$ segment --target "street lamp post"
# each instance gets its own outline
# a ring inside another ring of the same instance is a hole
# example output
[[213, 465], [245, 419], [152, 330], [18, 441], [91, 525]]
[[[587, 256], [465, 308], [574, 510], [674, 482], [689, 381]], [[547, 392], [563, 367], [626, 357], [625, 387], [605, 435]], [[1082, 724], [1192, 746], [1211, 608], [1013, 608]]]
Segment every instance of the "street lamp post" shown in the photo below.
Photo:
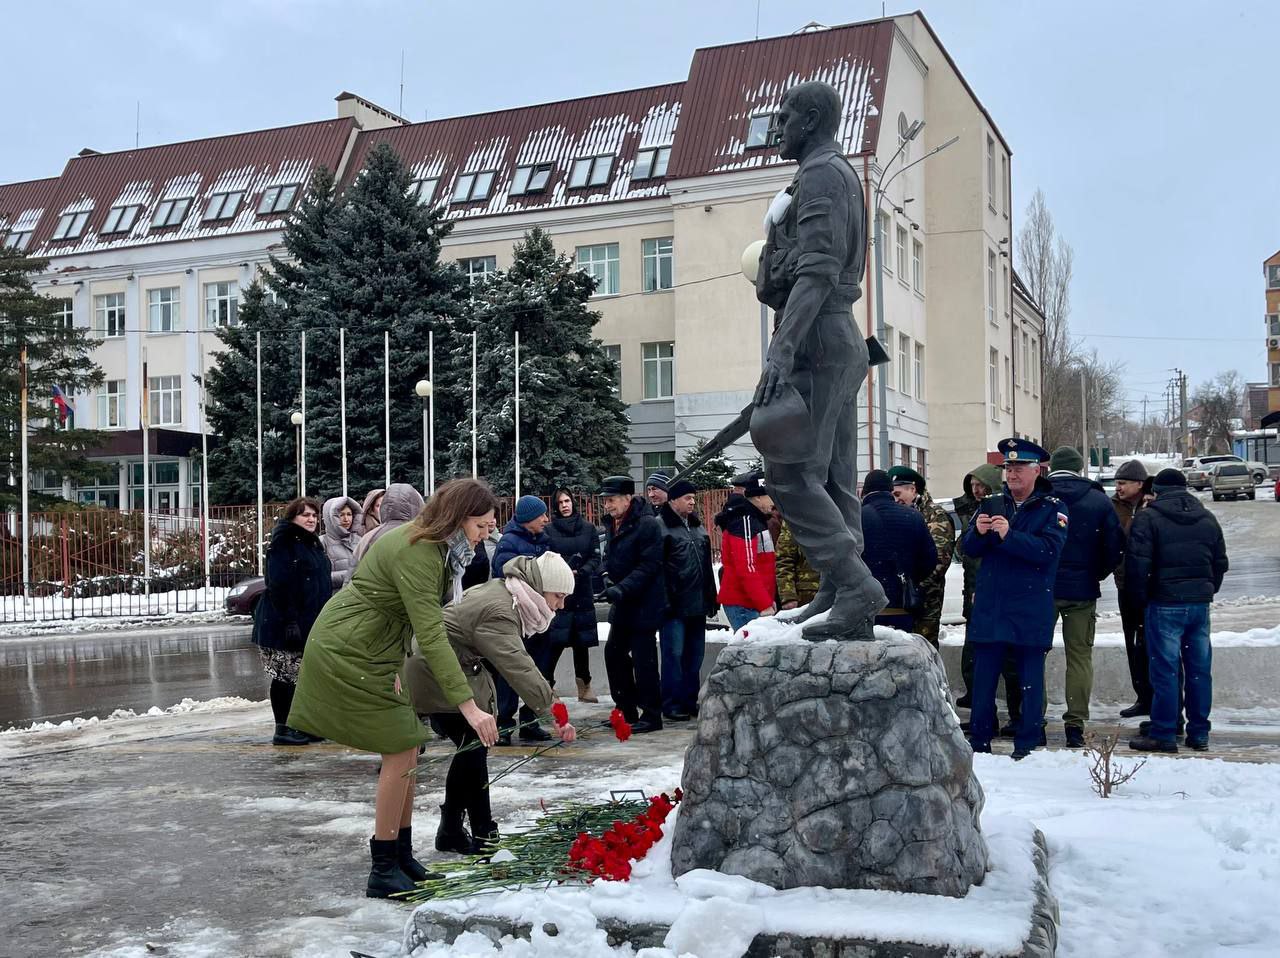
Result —
[[305, 496], [305, 482], [302, 470], [302, 455], [301, 446], [304, 418], [301, 412], [296, 411], [291, 414], [290, 420], [295, 428], [295, 440], [296, 470], [298, 497]]
[[423, 447], [424, 485], [423, 492], [424, 498], [429, 498], [434, 490], [433, 474], [433, 446], [429, 418], [429, 405], [433, 390], [433, 386], [429, 378], [417, 382], [414, 390], [417, 396], [423, 400]]

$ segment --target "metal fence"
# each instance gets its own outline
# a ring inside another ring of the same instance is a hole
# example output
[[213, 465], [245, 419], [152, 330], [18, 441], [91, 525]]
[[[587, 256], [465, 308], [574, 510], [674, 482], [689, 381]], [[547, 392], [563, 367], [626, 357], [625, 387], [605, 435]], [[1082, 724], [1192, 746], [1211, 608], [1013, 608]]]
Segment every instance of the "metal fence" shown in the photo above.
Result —
[[[205, 577], [205, 524], [200, 509], [159, 511], [144, 519], [142, 511], [92, 508], [30, 513], [30, 547], [31, 579], [24, 595], [22, 565], [23, 532], [20, 513], [9, 513], [0, 524], [0, 624], [103, 617], [141, 617], [221, 610], [228, 590], [239, 581], [258, 574], [258, 514], [255, 506], [212, 506], [207, 531], [209, 559], [208, 582]], [[698, 494], [699, 511], [705, 519], [714, 553], [720, 552], [720, 530], [709, 520], [722, 509], [730, 490], [709, 490]], [[577, 507], [586, 520], [598, 526], [606, 519], [601, 498], [594, 496], [577, 496]], [[264, 506], [262, 527], [266, 540], [285, 505], [275, 503]], [[514, 498], [499, 499], [499, 529], [507, 523], [514, 509]], [[149, 536], [151, 553], [150, 576], [146, 575], [145, 542]]]

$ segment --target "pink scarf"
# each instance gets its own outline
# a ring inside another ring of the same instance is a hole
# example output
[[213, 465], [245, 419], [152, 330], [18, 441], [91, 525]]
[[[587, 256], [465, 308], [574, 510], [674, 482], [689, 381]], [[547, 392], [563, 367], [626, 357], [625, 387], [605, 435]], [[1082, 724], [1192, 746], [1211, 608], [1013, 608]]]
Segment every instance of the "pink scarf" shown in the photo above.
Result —
[[552, 621], [554, 613], [549, 608], [543, 596], [524, 581], [507, 575], [503, 580], [507, 589], [513, 598], [513, 607], [517, 612], [521, 622], [522, 633], [526, 638], [546, 631]]

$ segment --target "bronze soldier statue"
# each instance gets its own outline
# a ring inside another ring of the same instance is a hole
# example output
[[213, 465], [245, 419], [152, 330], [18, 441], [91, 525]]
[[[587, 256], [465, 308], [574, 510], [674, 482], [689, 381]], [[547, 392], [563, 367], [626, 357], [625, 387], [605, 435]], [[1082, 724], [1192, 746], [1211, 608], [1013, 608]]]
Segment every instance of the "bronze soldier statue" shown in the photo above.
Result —
[[805, 638], [872, 640], [874, 616], [887, 604], [884, 592], [863, 561], [860, 502], [856, 494], [856, 394], [868, 371], [868, 346], [855, 328], [851, 306], [860, 298], [866, 251], [864, 202], [860, 183], [835, 138], [842, 115], [838, 93], [828, 84], [814, 82], [797, 85], [784, 96], [776, 123], [779, 156], [800, 163], [792, 184], [770, 209], [768, 234], [756, 279], [757, 299], [776, 310], [778, 318], [750, 418], [751, 439], [764, 458], [766, 483], [796, 540], [822, 580], [818, 593], [798, 621], [829, 610], [827, 620], [805, 626]]

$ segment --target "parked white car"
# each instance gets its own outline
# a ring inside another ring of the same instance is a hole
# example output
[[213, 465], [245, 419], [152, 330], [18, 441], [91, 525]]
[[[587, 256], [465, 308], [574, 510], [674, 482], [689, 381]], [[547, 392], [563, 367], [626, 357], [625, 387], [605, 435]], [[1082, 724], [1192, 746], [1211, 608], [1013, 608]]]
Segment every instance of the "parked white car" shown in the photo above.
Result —
[[1269, 468], [1265, 463], [1245, 460], [1237, 456], [1224, 454], [1183, 459], [1182, 470], [1187, 479], [1188, 485], [1198, 490], [1204, 490], [1210, 488], [1212, 476], [1211, 467], [1216, 464], [1226, 462], [1241, 463], [1247, 466], [1255, 484], [1259, 484], [1265, 481], [1269, 474]]

